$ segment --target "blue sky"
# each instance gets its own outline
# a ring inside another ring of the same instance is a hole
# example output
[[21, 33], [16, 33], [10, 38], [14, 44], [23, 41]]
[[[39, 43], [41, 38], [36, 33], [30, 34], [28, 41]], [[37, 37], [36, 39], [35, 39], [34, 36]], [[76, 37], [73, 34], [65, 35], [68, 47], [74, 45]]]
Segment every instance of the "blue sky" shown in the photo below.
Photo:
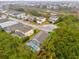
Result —
[[79, 1], [79, 0], [0, 0], [1, 1]]

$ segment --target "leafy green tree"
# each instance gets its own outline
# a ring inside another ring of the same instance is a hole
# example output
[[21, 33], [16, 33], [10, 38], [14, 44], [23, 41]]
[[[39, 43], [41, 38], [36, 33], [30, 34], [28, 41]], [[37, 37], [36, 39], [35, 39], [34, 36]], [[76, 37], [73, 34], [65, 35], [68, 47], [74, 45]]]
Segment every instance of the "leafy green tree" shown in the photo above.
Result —
[[1, 30], [0, 31], [0, 59], [34, 59], [32, 58], [37, 59], [37, 54], [31, 51], [31, 48], [22, 43], [23, 41], [23, 40], [17, 37], [10, 36], [12, 35], [10, 34], [9, 34]]
[[53, 31], [49, 33], [50, 35], [48, 39], [44, 41], [43, 46], [45, 46], [44, 51], [45, 49], [45, 52], [49, 51], [51, 53], [49, 55], [51, 56], [52, 53], [54, 53], [56, 54], [52, 56], [56, 57], [54, 59], [56, 58], [61, 59], [78, 59], [79, 57], [78, 58], [79, 54], [79, 22], [75, 19], [78, 19], [74, 16], [70, 15], [67, 16], [63, 16], [65, 17], [61, 19], [64, 19], [56, 24], [60, 27], [54, 31]]

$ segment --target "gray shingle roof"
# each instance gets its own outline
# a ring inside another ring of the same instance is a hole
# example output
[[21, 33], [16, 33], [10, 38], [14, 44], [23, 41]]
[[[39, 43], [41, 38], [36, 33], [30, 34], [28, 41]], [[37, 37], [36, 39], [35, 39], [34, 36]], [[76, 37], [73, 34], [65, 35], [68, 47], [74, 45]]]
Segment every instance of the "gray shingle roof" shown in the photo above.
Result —
[[40, 44], [47, 38], [49, 34], [46, 32], [42, 31], [36, 35], [33, 39], [36, 39]]
[[0, 19], [0, 23], [6, 22], [10, 20], [8, 19]]
[[54, 21], [55, 21], [59, 18], [56, 16], [51, 16], [49, 19], [49, 20]]
[[19, 23], [5, 28], [3, 29], [7, 30], [9, 29], [11, 31], [19, 30], [23, 32], [27, 32], [32, 29], [34, 29], [32, 27], [24, 25], [25, 24]]
[[23, 12], [15, 11], [11, 11], [8, 13], [16, 16], [22, 13]]

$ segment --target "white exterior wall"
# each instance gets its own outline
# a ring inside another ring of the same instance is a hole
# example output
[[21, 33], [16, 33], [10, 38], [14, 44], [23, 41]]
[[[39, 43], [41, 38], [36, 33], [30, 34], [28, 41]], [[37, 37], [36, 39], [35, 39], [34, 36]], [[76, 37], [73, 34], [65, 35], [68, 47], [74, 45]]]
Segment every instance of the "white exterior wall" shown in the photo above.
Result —
[[25, 33], [24, 32], [25, 36], [29, 36], [33, 34], [34, 32], [34, 30], [32, 28], [31, 30]]
[[47, 21], [46, 20], [46, 18], [40, 20], [43, 22]]
[[50, 22], [54, 23], [59, 19], [56, 17], [50, 17], [49, 20]]
[[24, 18], [25, 17], [25, 13], [23, 13], [16, 16], [19, 18]]
[[25, 33], [19, 30], [15, 30], [15, 32], [19, 32], [23, 34], [25, 35], [23, 36], [29, 36], [33, 34], [34, 32], [34, 30], [33, 29], [29, 30], [29, 31]]
[[4, 19], [8, 17], [6, 15], [2, 15], [0, 18], [0, 19]]
[[56, 19], [53, 19], [52, 23], [55, 23], [58, 19], [59, 18], [54, 18]]
[[40, 24], [41, 24], [46, 21], [46, 18], [42, 18], [44, 19], [37, 20], [37, 23]]
[[39, 24], [43, 23], [41, 21], [37, 21], [38, 25]]

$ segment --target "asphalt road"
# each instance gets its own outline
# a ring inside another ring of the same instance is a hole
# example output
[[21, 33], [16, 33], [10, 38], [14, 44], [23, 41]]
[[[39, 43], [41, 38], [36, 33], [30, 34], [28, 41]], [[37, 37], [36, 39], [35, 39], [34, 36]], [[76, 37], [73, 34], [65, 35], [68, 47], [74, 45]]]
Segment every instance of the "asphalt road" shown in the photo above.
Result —
[[22, 23], [22, 24], [30, 26], [36, 29], [42, 30], [43, 31], [48, 32], [52, 31], [52, 30], [57, 28], [57, 26], [52, 24], [41, 25], [31, 24], [32, 23], [25, 22], [22, 20], [17, 19], [9, 17], [11, 18], [8, 19], [15, 20], [18, 22]]

